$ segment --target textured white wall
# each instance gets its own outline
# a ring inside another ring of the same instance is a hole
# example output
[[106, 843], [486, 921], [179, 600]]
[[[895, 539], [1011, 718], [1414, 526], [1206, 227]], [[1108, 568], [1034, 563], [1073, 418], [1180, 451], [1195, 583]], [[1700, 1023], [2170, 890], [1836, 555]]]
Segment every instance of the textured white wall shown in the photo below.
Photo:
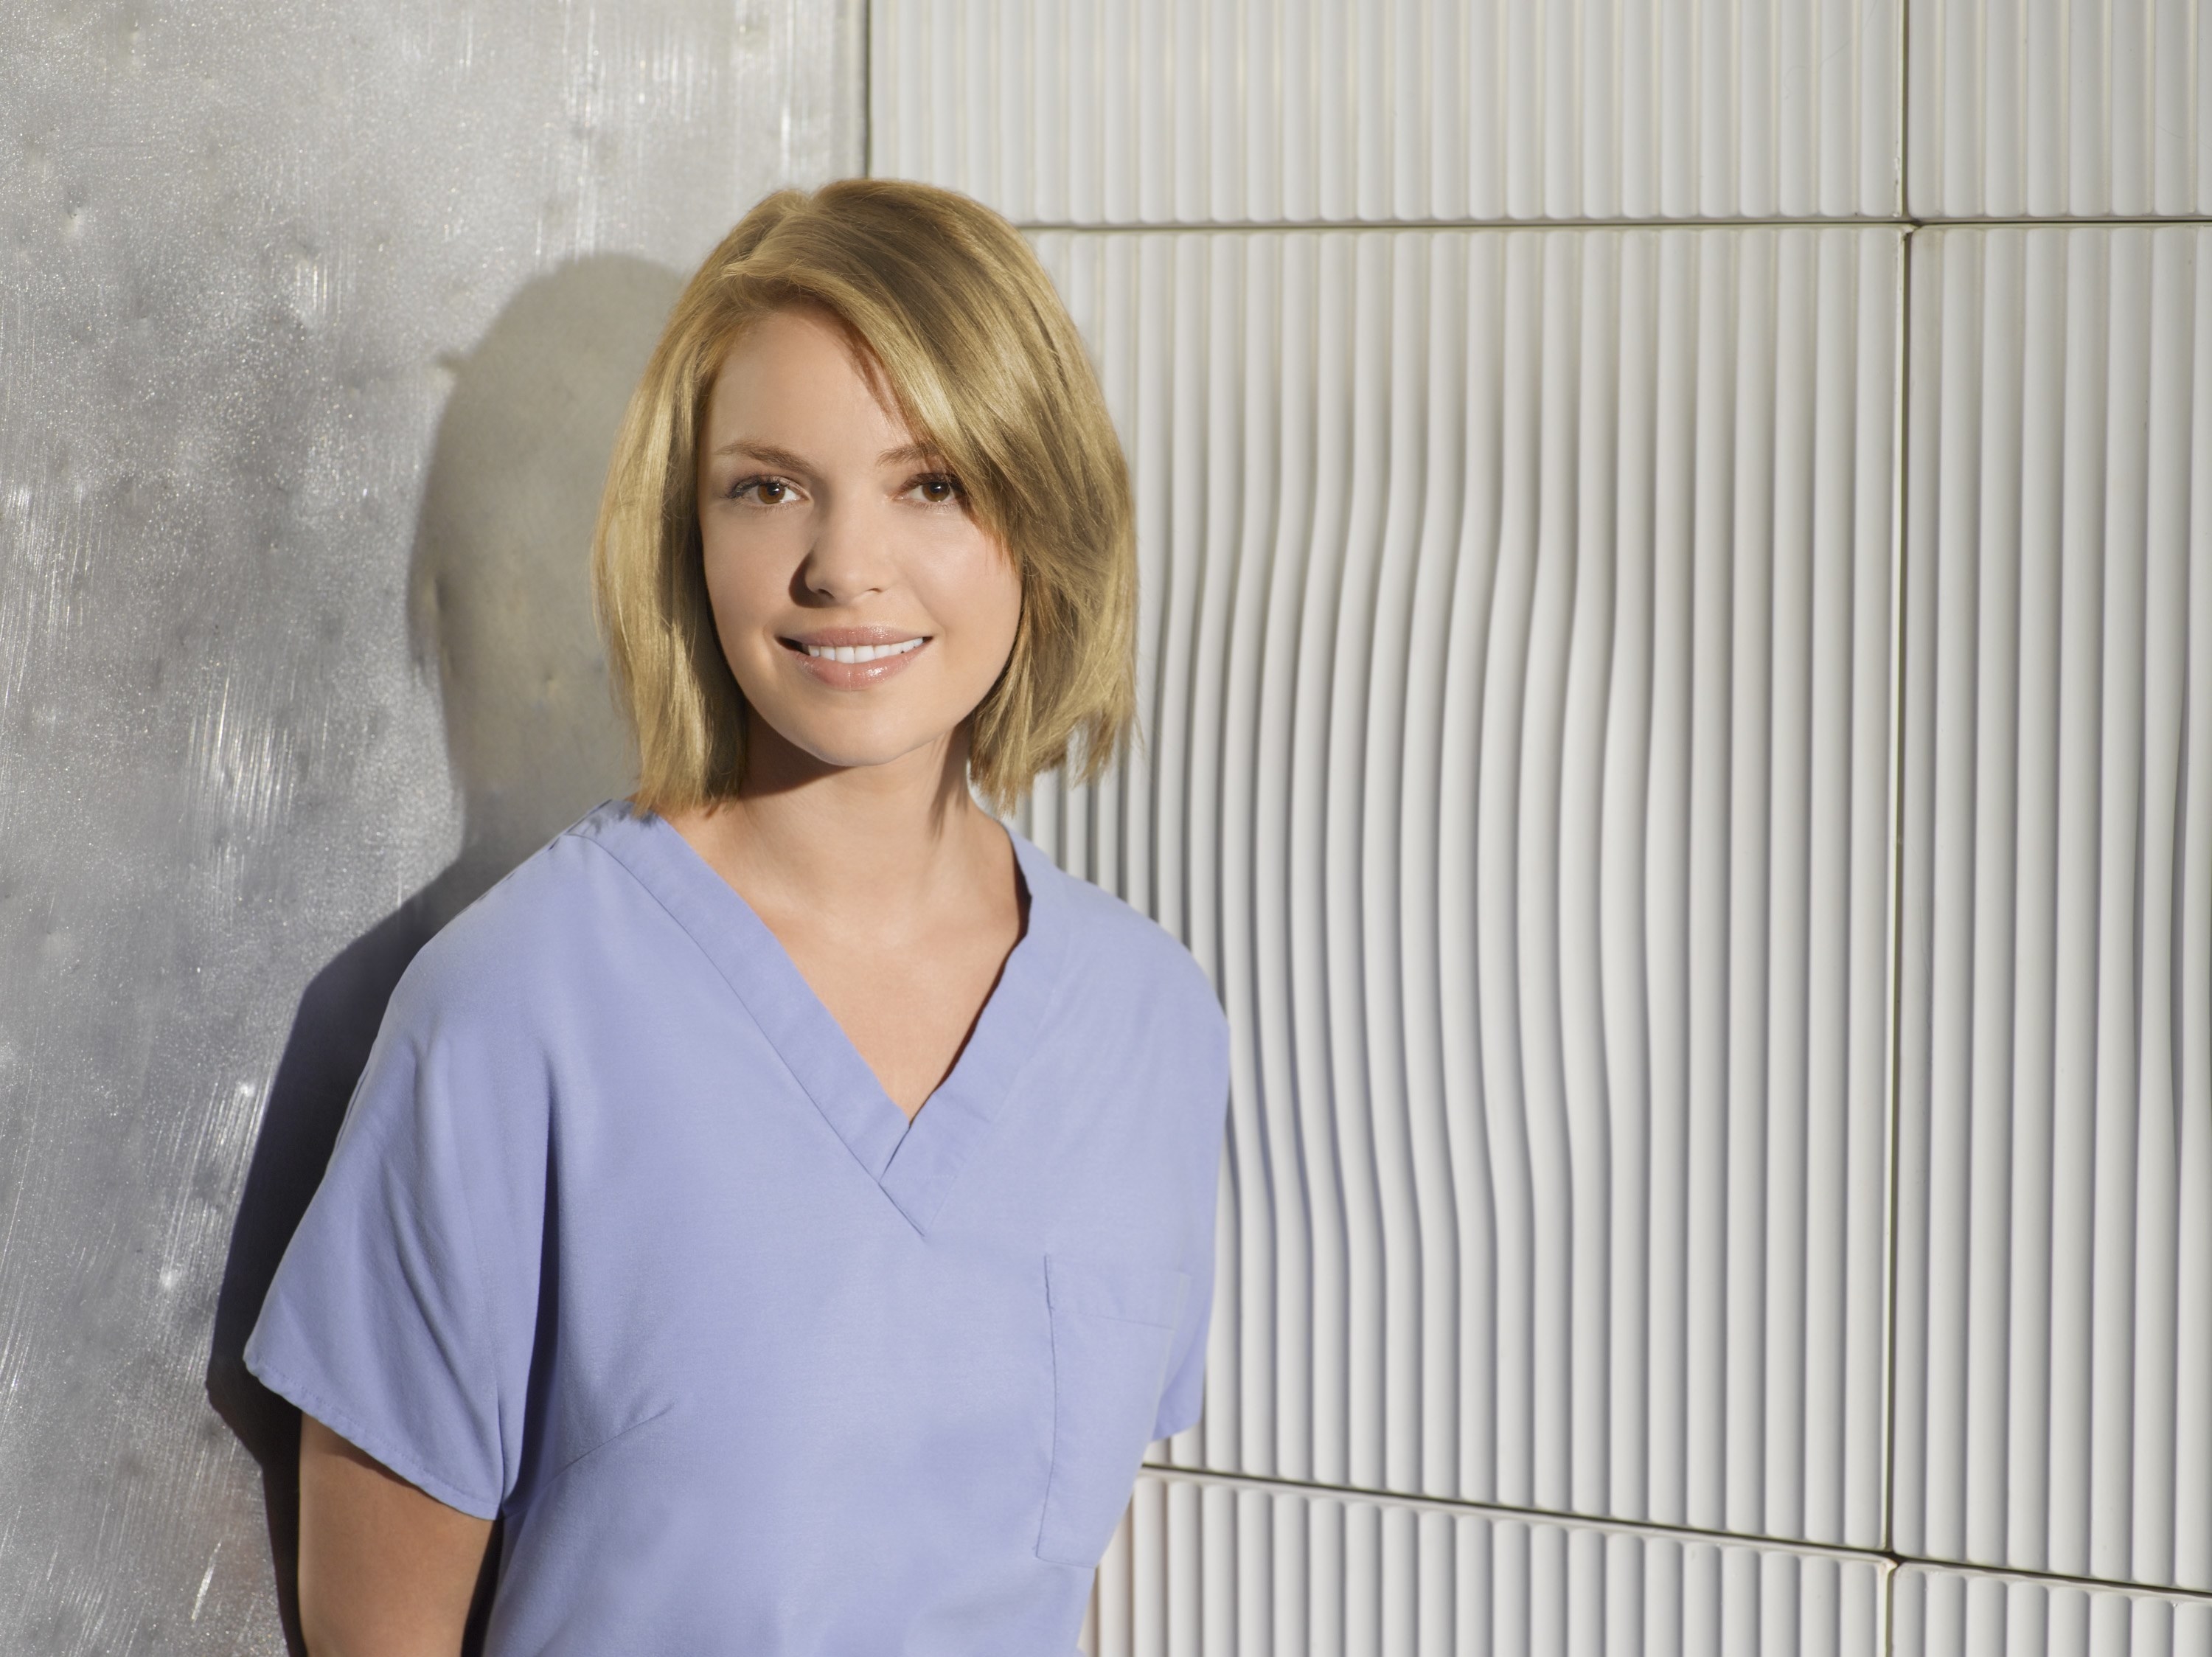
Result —
[[1907, 191], [1911, 210], [1923, 216], [2056, 217], [2203, 216], [2212, 209], [2212, 27], [2197, 0], [1913, 0], [1908, 8], [1911, 76]]
[[2212, 241], [2195, 225], [2008, 228], [1984, 219], [2185, 217], [2212, 209], [2212, 24], [2190, 0], [877, 0], [871, 11], [871, 167], [969, 189], [1028, 227], [1092, 345], [1134, 466], [1142, 529], [1146, 751], [1097, 789], [1041, 789], [1024, 822], [1042, 845], [1177, 929], [1215, 977], [1237, 1036], [1206, 1419], [1158, 1453], [1102, 1573], [1089, 1648], [1099, 1653], [2212, 1654]]
[[881, 173], [930, 179], [977, 194], [1020, 222], [1100, 225], [1180, 222], [1891, 216], [1896, 209], [1897, 55], [1887, 0], [1650, 0], [1644, 3], [1531, 0], [878, 0], [872, 9], [872, 163]]
[[1897, 1540], [1906, 1553], [2212, 1591], [2212, 239], [2198, 227], [1926, 231], [1915, 251], [1906, 569], [1905, 975], [1899, 1077]]

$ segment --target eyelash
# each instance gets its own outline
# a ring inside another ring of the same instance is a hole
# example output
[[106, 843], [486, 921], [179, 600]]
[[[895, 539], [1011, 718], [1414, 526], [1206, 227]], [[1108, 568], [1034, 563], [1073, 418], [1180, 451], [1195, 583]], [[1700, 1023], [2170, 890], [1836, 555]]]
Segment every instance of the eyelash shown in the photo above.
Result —
[[[964, 488], [952, 473], [944, 472], [919, 474], [909, 481], [908, 489], [942, 483], [950, 485], [954, 494], [945, 500], [929, 502], [933, 505], [948, 505], [965, 496]], [[745, 499], [747, 491], [759, 485], [771, 484], [787, 489], [794, 487], [790, 480], [770, 474], [756, 474], [738, 479], [728, 490], [728, 498]]]

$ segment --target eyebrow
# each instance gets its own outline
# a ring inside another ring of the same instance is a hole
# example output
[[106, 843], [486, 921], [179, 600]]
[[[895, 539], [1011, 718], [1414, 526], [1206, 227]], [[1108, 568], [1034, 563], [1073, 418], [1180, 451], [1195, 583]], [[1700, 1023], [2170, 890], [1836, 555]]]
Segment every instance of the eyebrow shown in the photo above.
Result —
[[[795, 472], [805, 472], [812, 469], [802, 457], [777, 445], [746, 437], [740, 437], [712, 451], [716, 457], [741, 454]], [[915, 442], [884, 450], [878, 455], [878, 466], [939, 460], [940, 452], [927, 444]]]

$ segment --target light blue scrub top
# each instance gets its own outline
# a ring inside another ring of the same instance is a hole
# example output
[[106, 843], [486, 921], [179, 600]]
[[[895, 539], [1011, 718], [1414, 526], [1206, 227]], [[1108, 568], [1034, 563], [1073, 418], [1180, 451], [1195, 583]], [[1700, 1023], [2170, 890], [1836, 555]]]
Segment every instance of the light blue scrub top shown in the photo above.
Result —
[[399, 983], [319, 1189], [282, 1264], [246, 1355], [263, 1381], [426, 1491], [467, 1514], [507, 1518], [488, 1653], [1005, 1657], [1073, 1654], [1094, 1568], [1125, 1506], [1145, 1447], [1198, 1417], [1228, 1069], [1227, 1027], [1207, 978], [1173, 935], [1009, 832], [1031, 900], [1027, 926], [953, 1071], [909, 1124], [763, 923], [664, 819], [610, 801], [539, 851], [429, 942]]

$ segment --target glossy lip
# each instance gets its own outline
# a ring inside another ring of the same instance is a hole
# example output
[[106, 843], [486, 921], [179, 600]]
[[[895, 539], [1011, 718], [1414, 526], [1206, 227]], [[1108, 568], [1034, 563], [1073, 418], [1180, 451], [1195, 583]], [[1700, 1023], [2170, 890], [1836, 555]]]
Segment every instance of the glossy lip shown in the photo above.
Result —
[[[883, 626], [823, 628], [793, 635], [780, 636], [779, 642], [796, 667], [824, 686], [845, 690], [871, 688], [896, 675], [929, 649], [932, 636]], [[866, 662], [843, 662], [807, 655], [801, 645], [828, 648], [897, 643], [920, 637], [925, 642], [912, 650]]]

